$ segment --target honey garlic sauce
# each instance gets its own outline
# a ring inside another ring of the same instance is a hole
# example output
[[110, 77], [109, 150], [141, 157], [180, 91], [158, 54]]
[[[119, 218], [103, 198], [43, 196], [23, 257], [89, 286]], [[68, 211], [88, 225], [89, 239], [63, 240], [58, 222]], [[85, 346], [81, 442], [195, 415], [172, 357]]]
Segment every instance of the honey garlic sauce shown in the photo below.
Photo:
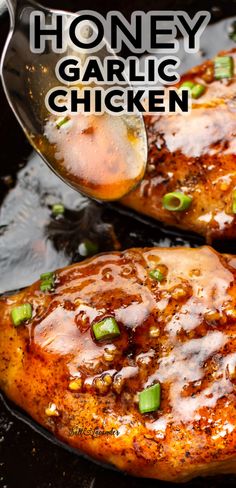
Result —
[[[236, 219], [232, 209], [233, 192], [236, 188], [236, 172], [235, 168], [236, 154], [236, 101], [235, 97], [236, 79], [236, 50], [222, 53], [234, 59], [234, 75], [232, 79], [222, 80], [214, 80], [214, 65], [212, 60], [208, 61], [192, 69], [182, 77], [180, 82], [191, 81], [205, 86], [205, 92], [197, 99], [192, 99], [192, 111], [186, 115], [174, 114], [155, 116], [146, 116], [145, 121], [147, 129], [149, 152], [147, 170], [140, 186], [124, 198], [121, 202], [125, 205], [168, 224], [199, 233], [207, 237], [209, 244], [215, 239], [236, 237]], [[186, 212], [171, 212], [163, 208], [162, 199], [165, 194], [174, 191], [180, 191], [190, 196], [193, 200]], [[212, 79], [206, 81], [206, 74], [209, 70], [212, 74]]]
[[[88, 115], [78, 114], [58, 119], [52, 115], [45, 124], [44, 137], [34, 141], [37, 147], [60, 176], [75, 188], [92, 197], [103, 200], [117, 200], [134, 188], [141, 179], [145, 170], [147, 154], [146, 149], [145, 131], [141, 125], [141, 121], [135, 122], [135, 117], [128, 117], [112, 116], [108, 114], [98, 115]], [[142, 128], [145, 132], [142, 137]]]
[[[99, 256], [57, 272], [58, 283], [44, 318], [30, 325], [31, 347], [39, 347], [43, 354], [54, 355], [64, 362], [69, 377], [78, 376], [83, 379], [83, 393], [92, 389], [99, 395], [110, 395], [113, 407], [108, 416], [128, 414], [135, 421], [139, 421], [158, 438], [166, 435], [170, 426], [185, 424], [193, 427], [211, 428], [212, 436], [224, 436], [224, 432], [234, 431], [236, 418], [235, 405], [236, 362], [236, 319], [235, 268], [229, 265], [230, 258], [224, 258], [208, 247], [194, 249], [161, 249], [133, 250]], [[152, 414], [140, 416], [137, 405], [137, 392], [156, 382], [161, 382], [162, 398], [160, 410]], [[119, 338], [99, 343], [94, 340], [91, 330], [92, 324], [109, 316], [116, 317], [121, 333]], [[165, 279], [160, 283], [150, 278], [149, 272], [159, 267], [166, 270]], [[109, 376], [111, 378], [104, 387], [103, 380]]]
[[171, 152], [180, 151], [184, 156], [197, 158], [206, 155], [212, 156], [220, 152], [221, 155], [228, 154], [236, 154], [236, 120], [235, 116], [236, 108], [235, 92], [236, 86], [236, 52], [225, 53], [234, 59], [234, 77], [229, 80], [212, 80], [209, 84], [204, 81], [205, 72], [210, 69], [214, 72], [213, 62], [209, 61], [198, 67], [192, 69], [189, 74], [183, 76], [181, 82], [188, 80], [192, 80], [196, 82], [204, 83], [206, 89], [199, 99], [192, 100], [192, 112], [184, 116], [177, 114], [167, 116], [160, 116], [159, 121], [156, 125], [156, 130], [162, 133], [164, 138], [167, 149]]

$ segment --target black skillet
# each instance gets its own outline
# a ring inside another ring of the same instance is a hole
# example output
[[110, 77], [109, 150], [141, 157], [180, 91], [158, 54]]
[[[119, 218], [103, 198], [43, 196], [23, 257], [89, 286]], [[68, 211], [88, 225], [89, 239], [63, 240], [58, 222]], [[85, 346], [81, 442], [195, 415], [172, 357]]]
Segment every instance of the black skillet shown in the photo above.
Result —
[[[0, 226], [0, 293], [20, 288], [37, 279], [40, 272], [62, 266], [83, 259], [80, 245], [86, 238], [97, 244], [99, 251], [127, 248], [133, 246], [173, 246], [177, 245], [198, 246], [204, 242], [201, 238], [177, 233], [170, 229], [161, 228], [155, 222], [135, 216], [131, 213], [109, 206], [95, 204], [82, 197], [64, 184], [34, 155], [12, 114], [0, 88], [0, 201], [1, 205]], [[106, 488], [115, 485], [121, 488], [149, 488], [175, 486], [169, 483], [132, 478], [98, 465], [65, 448], [48, 434], [45, 430], [34, 424], [31, 419], [6, 400], [0, 398], [0, 488], [50, 488]], [[209, 1], [179, 1], [131, 0], [128, 5], [113, 0], [112, 5], [106, 0], [102, 1], [88, 0], [80, 2], [52, 1], [43, 4], [57, 8], [70, 8], [75, 11], [80, 8], [95, 9], [103, 13], [112, 8], [123, 11], [127, 15], [134, 10], [169, 9], [185, 9], [191, 14], [202, 8], [211, 10], [213, 22], [236, 14], [236, 1], [219, 1], [215, 4]], [[203, 57], [212, 56], [211, 45], [214, 53], [216, 38], [219, 42], [219, 49], [228, 46], [228, 34], [232, 21], [225, 21], [216, 31], [208, 30]], [[231, 488], [235, 487], [236, 476], [221, 477], [197, 479], [186, 484], [186, 488], [220, 488], [224, 482]], [[8, 17], [6, 11], [1, 11], [1, 0], [0, 1], [0, 49], [2, 49], [8, 30]], [[61, 200], [66, 206], [65, 218], [53, 219], [50, 210], [51, 204]], [[234, 243], [229, 244], [215, 243], [217, 249], [227, 252], [234, 252]], [[202, 57], [185, 60], [185, 65], [201, 63]]]

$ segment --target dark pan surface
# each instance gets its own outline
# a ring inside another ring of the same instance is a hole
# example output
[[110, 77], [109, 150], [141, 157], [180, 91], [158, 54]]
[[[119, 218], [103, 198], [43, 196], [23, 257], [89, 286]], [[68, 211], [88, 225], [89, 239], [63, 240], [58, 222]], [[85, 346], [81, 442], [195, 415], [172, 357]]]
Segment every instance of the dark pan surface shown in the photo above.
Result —
[[[198, 246], [204, 243], [201, 238], [177, 233], [170, 229], [161, 228], [155, 221], [146, 220], [113, 206], [104, 206], [87, 200], [61, 182], [40, 160], [31, 150], [8, 107], [3, 94], [0, 90], [0, 138], [1, 144], [0, 163], [0, 202], [1, 206], [0, 223], [0, 294], [25, 286], [38, 278], [40, 272], [63, 266], [84, 258], [80, 254], [80, 245], [85, 238], [97, 243], [99, 251], [125, 248], [135, 246]], [[50, 488], [107, 488], [115, 484], [121, 488], [149, 488], [175, 486], [169, 483], [131, 478], [120, 473], [95, 464], [55, 443], [48, 433], [36, 425], [14, 406], [0, 399], [0, 488]], [[236, 1], [227, 2], [223, 1], [213, 5], [212, 2], [180, 1], [155, 2], [154, 0], [145, 0], [145, 9], [161, 9], [163, 5], [167, 9], [186, 9], [190, 14], [202, 8], [211, 10], [214, 21], [236, 14]], [[232, 41], [229, 41], [228, 32], [233, 19], [226, 20], [209, 27], [203, 41], [201, 54], [185, 58], [185, 67], [199, 63], [205, 57], [211, 57], [218, 50], [232, 46]], [[202, 480], [197, 479], [185, 485], [188, 488], [221, 488], [224, 482], [231, 488], [235, 487], [236, 479], [233, 475]], [[95, 8], [94, 0], [87, 0], [85, 6], [77, 2], [51, 1], [50, 6], [71, 8], [75, 10], [79, 8]], [[62, 201], [66, 208], [65, 217], [56, 220], [51, 215], [50, 206], [57, 201]], [[0, 17], [0, 48], [2, 48], [8, 29], [8, 16], [3, 13]], [[126, 14], [135, 9], [143, 9], [143, 0], [129, 1], [129, 6], [124, 10]], [[234, 241], [230, 244], [214, 243], [215, 247], [221, 251], [235, 252]], [[111, 8], [110, 1], [105, 0], [96, 5], [97, 10], [104, 12]], [[114, 0], [111, 9], [122, 9], [122, 5]]]

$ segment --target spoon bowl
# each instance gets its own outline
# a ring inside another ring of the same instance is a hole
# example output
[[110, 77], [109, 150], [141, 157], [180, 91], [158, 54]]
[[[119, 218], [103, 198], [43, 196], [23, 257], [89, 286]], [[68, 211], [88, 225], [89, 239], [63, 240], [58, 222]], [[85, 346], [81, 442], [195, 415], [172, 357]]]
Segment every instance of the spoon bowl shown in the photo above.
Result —
[[[1, 64], [1, 75], [4, 89], [10, 105], [31, 144], [53, 171], [67, 183], [84, 194], [99, 200], [115, 200], [120, 198], [130, 191], [141, 181], [145, 171], [147, 159], [147, 141], [146, 132], [142, 115], [119, 116], [107, 114], [90, 116], [79, 114], [70, 117], [70, 124], [62, 127], [48, 111], [45, 105], [45, 98], [49, 90], [60, 84], [55, 73], [55, 67], [62, 56], [74, 54], [71, 47], [64, 53], [53, 53], [51, 43], [47, 40], [44, 53], [32, 53], [30, 47], [30, 14], [36, 10], [44, 13], [46, 22], [51, 24], [53, 15], [58, 14], [65, 16], [68, 23], [71, 18], [77, 18], [77, 14], [48, 9], [30, 0], [7, 0], [11, 21], [10, 31], [3, 54]], [[113, 55], [106, 40], [104, 46], [95, 54], [102, 60], [108, 55]], [[89, 54], [76, 51], [76, 55], [83, 62]]]

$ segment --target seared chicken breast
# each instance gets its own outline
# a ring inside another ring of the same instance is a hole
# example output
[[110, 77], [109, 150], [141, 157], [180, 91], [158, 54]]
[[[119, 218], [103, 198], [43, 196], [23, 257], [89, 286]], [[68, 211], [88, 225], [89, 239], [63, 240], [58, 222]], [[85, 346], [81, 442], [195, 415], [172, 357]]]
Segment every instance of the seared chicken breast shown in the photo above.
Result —
[[194, 249], [136, 249], [99, 255], [86, 261], [55, 272], [43, 274], [38, 282], [18, 294], [1, 298], [0, 306], [0, 387], [9, 398], [62, 441], [97, 460], [110, 464], [133, 475], [178, 482], [201, 476], [223, 473], [236, 473], [236, 257], [220, 255], [208, 247]]
[[[141, 213], [152, 217], [166, 224], [201, 234], [210, 242], [214, 239], [236, 237], [236, 205], [234, 206], [236, 183], [236, 86], [235, 80], [236, 66], [236, 49], [229, 52], [220, 53], [216, 60], [207, 61], [191, 70], [183, 76], [178, 86], [187, 81], [202, 87], [193, 93], [196, 98], [192, 98], [192, 111], [188, 114], [175, 114], [155, 116], [149, 116], [145, 117], [149, 146], [149, 156], [147, 169], [144, 178], [139, 186], [122, 200], [123, 204]], [[163, 207], [163, 195], [177, 191], [191, 197], [191, 203], [188, 208], [182, 211], [172, 211]]]

